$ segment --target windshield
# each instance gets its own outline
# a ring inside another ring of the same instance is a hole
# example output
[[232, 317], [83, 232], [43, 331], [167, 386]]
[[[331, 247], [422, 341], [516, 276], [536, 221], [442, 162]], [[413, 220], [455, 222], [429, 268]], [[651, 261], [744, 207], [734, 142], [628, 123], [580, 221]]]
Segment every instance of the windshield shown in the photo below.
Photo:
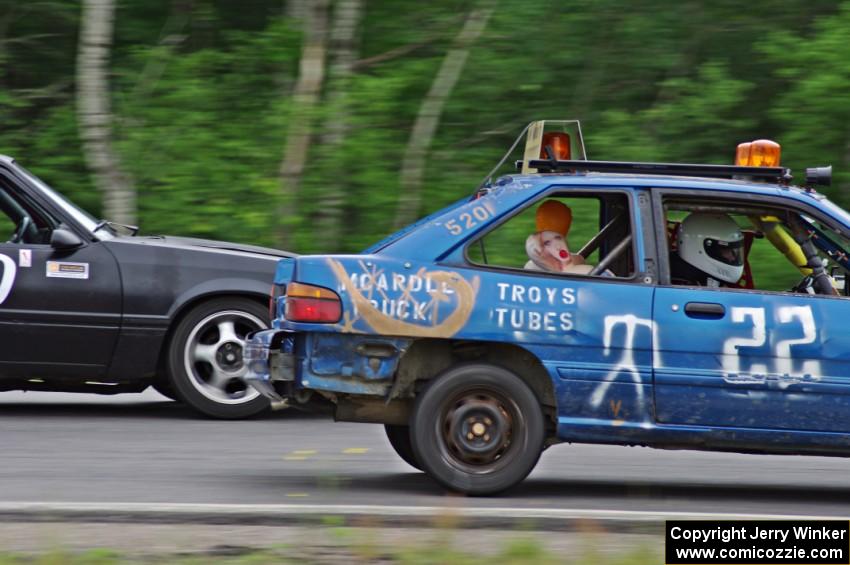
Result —
[[834, 218], [842, 223], [842, 228], [844, 228], [842, 235], [846, 235], [850, 234], [850, 214], [838, 205], [825, 198], [819, 202], [830, 214]]
[[[98, 225], [98, 221], [88, 213], [75, 205], [59, 193], [54, 190], [32, 173], [18, 164], [17, 169], [49, 199], [88, 231], [93, 232]], [[101, 240], [113, 239], [114, 235], [111, 228], [110, 227], [99, 229], [93, 234]]]

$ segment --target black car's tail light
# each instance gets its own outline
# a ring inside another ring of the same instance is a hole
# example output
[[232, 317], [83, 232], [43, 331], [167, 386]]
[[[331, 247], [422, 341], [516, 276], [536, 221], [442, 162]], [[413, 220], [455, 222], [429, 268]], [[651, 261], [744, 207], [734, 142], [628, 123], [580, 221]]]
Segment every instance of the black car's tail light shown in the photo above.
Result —
[[286, 286], [282, 285], [274, 284], [271, 289], [269, 299], [269, 312], [270, 320], [274, 320], [277, 316], [277, 307], [278, 299], [285, 294]]

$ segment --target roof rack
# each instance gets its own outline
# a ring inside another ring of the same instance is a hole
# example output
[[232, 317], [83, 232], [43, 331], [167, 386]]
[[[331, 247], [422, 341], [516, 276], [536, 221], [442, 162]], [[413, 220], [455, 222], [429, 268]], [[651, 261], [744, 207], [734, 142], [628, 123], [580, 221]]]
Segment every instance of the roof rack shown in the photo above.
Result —
[[[529, 166], [541, 173], [562, 171], [567, 172], [584, 171], [593, 172], [666, 175], [700, 177], [723, 178], [742, 178], [755, 179], [775, 181], [780, 184], [789, 184], [792, 178], [791, 169], [783, 167], [761, 167], [696, 164], [634, 162], [541, 159], [529, 161]], [[516, 163], [520, 166], [521, 162]]]

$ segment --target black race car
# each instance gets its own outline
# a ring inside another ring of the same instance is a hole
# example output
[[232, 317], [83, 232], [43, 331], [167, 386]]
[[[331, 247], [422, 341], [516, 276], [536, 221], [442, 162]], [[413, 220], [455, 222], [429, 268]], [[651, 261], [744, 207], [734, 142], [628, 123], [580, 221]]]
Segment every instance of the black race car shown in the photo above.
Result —
[[205, 240], [164, 236], [137, 236], [132, 228], [95, 220], [8, 157], [0, 156], [0, 238], [0, 265], [0, 390], [39, 390], [106, 393], [139, 392], [150, 386], [167, 396], [185, 402], [206, 415], [223, 418], [244, 418], [266, 410], [268, 401], [243, 383], [242, 351], [246, 334], [268, 326], [269, 290], [278, 259], [293, 255], [273, 249]]

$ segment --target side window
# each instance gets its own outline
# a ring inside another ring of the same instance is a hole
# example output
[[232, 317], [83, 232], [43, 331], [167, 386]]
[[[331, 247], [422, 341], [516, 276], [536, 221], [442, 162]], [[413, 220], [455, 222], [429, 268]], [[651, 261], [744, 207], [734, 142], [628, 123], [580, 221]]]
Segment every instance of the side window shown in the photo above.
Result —
[[0, 219], [0, 243], [9, 241], [12, 239], [17, 228], [17, 222], [15, 217], [20, 218], [11, 208], [8, 204], [5, 191], [0, 191]]
[[540, 199], [467, 247], [467, 257], [473, 264], [504, 268], [561, 273], [567, 275], [593, 275], [625, 278], [634, 275], [634, 257], [628, 197], [620, 193], [601, 196], [597, 195], [556, 194]]
[[830, 294], [828, 285], [822, 285], [819, 292], [812, 278], [813, 272], [807, 264], [823, 264], [825, 272], [833, 274], [832, 286], [843, 291], [848, 268], [847, 255], [850, 250], [847, 238], [798, 210], [787, 208], [754, 206], [742, 203], [667, 199], [664, 204], [671, 285], [712, 287], [809, 294]]
[[0, 243], [43, 244], [49, 243], [51, 231], [56, 222], [27, 199], [22, 197], [3, 183], [0, 178]]

